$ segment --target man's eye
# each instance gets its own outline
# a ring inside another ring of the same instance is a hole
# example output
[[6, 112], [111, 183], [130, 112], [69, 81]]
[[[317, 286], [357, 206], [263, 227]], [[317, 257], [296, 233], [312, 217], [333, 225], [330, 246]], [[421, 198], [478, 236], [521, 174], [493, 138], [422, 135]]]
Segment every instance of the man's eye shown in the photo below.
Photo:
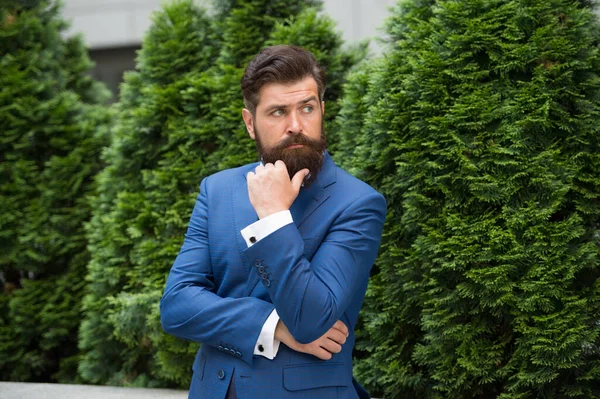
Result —
[[277, 116], [282, 116], [284, 113], [282, 109], [278, 109], [274, 111], [273, 111], [272, 115]]
[[313, 107], [309, 105], [302, 107], [303, 112], [308, 113], [312, 112], [313, 111]]

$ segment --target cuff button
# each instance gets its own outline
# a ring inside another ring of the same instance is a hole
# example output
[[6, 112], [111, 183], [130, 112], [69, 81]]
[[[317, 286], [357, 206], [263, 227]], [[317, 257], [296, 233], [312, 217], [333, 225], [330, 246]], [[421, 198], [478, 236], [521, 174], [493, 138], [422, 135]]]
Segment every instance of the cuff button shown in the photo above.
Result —
[[264, 352], [264, 346], [259, 344], [258, 347], [259, 352]]
[[249, 241], [252, 243], [256, 243], [257, 240], [256, 237], [253, 236], [249, 238]]

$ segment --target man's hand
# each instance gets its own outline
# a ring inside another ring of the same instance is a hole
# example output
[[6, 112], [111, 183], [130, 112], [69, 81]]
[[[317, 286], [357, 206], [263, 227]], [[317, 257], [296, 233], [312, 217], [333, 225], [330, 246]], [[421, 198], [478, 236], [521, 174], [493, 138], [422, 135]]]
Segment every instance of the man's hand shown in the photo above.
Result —
[[277, 339], [293, 350], [304, 353], [311, 354], [323, 360], [330, 360], [334, 353], [339, 353], [348, 336], [348, 328], [343, 322], [339, 320], [322, 336], [313, 342], [306, 344], [301, 344], [296, 341], [280, 319], [275, 329], [275, 338]]
[[291, 180], [284, 162], [279, 159], [274, 165], [270, 163], [264, 165], [259, 165], [254, 172], [248, 173], [247, 178], [249, 197], [250, 201], [258, 215], [259, 219], [284, 210], [288, 210], [298, 195], [304, 179], [308, 173], [308, 169], [303, 169], [297, 172]]

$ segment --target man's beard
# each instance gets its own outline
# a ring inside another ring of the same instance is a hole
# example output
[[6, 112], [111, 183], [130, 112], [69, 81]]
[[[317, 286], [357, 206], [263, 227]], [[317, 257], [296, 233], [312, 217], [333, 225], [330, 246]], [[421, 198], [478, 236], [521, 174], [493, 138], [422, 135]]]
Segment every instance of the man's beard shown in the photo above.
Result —
[[[274, 163], [278, 160], [282, 160], [286, 165], [290, 179], [300, 170], [306, 168], [311, 172], [304, 178], [304, 186], [307, 187], [315, 181], [324, 161], [324, 152], [327, 147], [326, 138], [322, 125], [320, 139], [316, 140], [312, 139], [301, 133], [298, 133], [287, 136], [284, 140], [273, 147], [268, 148], [262, 145], [260, 138], [260, 134], [254, 124], [257, 151], [263, 164]], [[300, 144], [304, 147], [292, 148], [287, 148], [288, 146]]]

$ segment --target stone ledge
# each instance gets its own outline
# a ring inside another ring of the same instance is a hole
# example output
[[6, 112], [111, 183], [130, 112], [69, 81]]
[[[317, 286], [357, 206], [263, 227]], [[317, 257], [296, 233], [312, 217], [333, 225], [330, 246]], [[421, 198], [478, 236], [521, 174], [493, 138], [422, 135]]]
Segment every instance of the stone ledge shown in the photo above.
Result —
[[0, 398], [5, 399], [109, 399], [187, 399], [189, 391], [183, 390], [151, 389], [114, 387], [90, 385], [77, 385], [37, 383], [0, 382]]

